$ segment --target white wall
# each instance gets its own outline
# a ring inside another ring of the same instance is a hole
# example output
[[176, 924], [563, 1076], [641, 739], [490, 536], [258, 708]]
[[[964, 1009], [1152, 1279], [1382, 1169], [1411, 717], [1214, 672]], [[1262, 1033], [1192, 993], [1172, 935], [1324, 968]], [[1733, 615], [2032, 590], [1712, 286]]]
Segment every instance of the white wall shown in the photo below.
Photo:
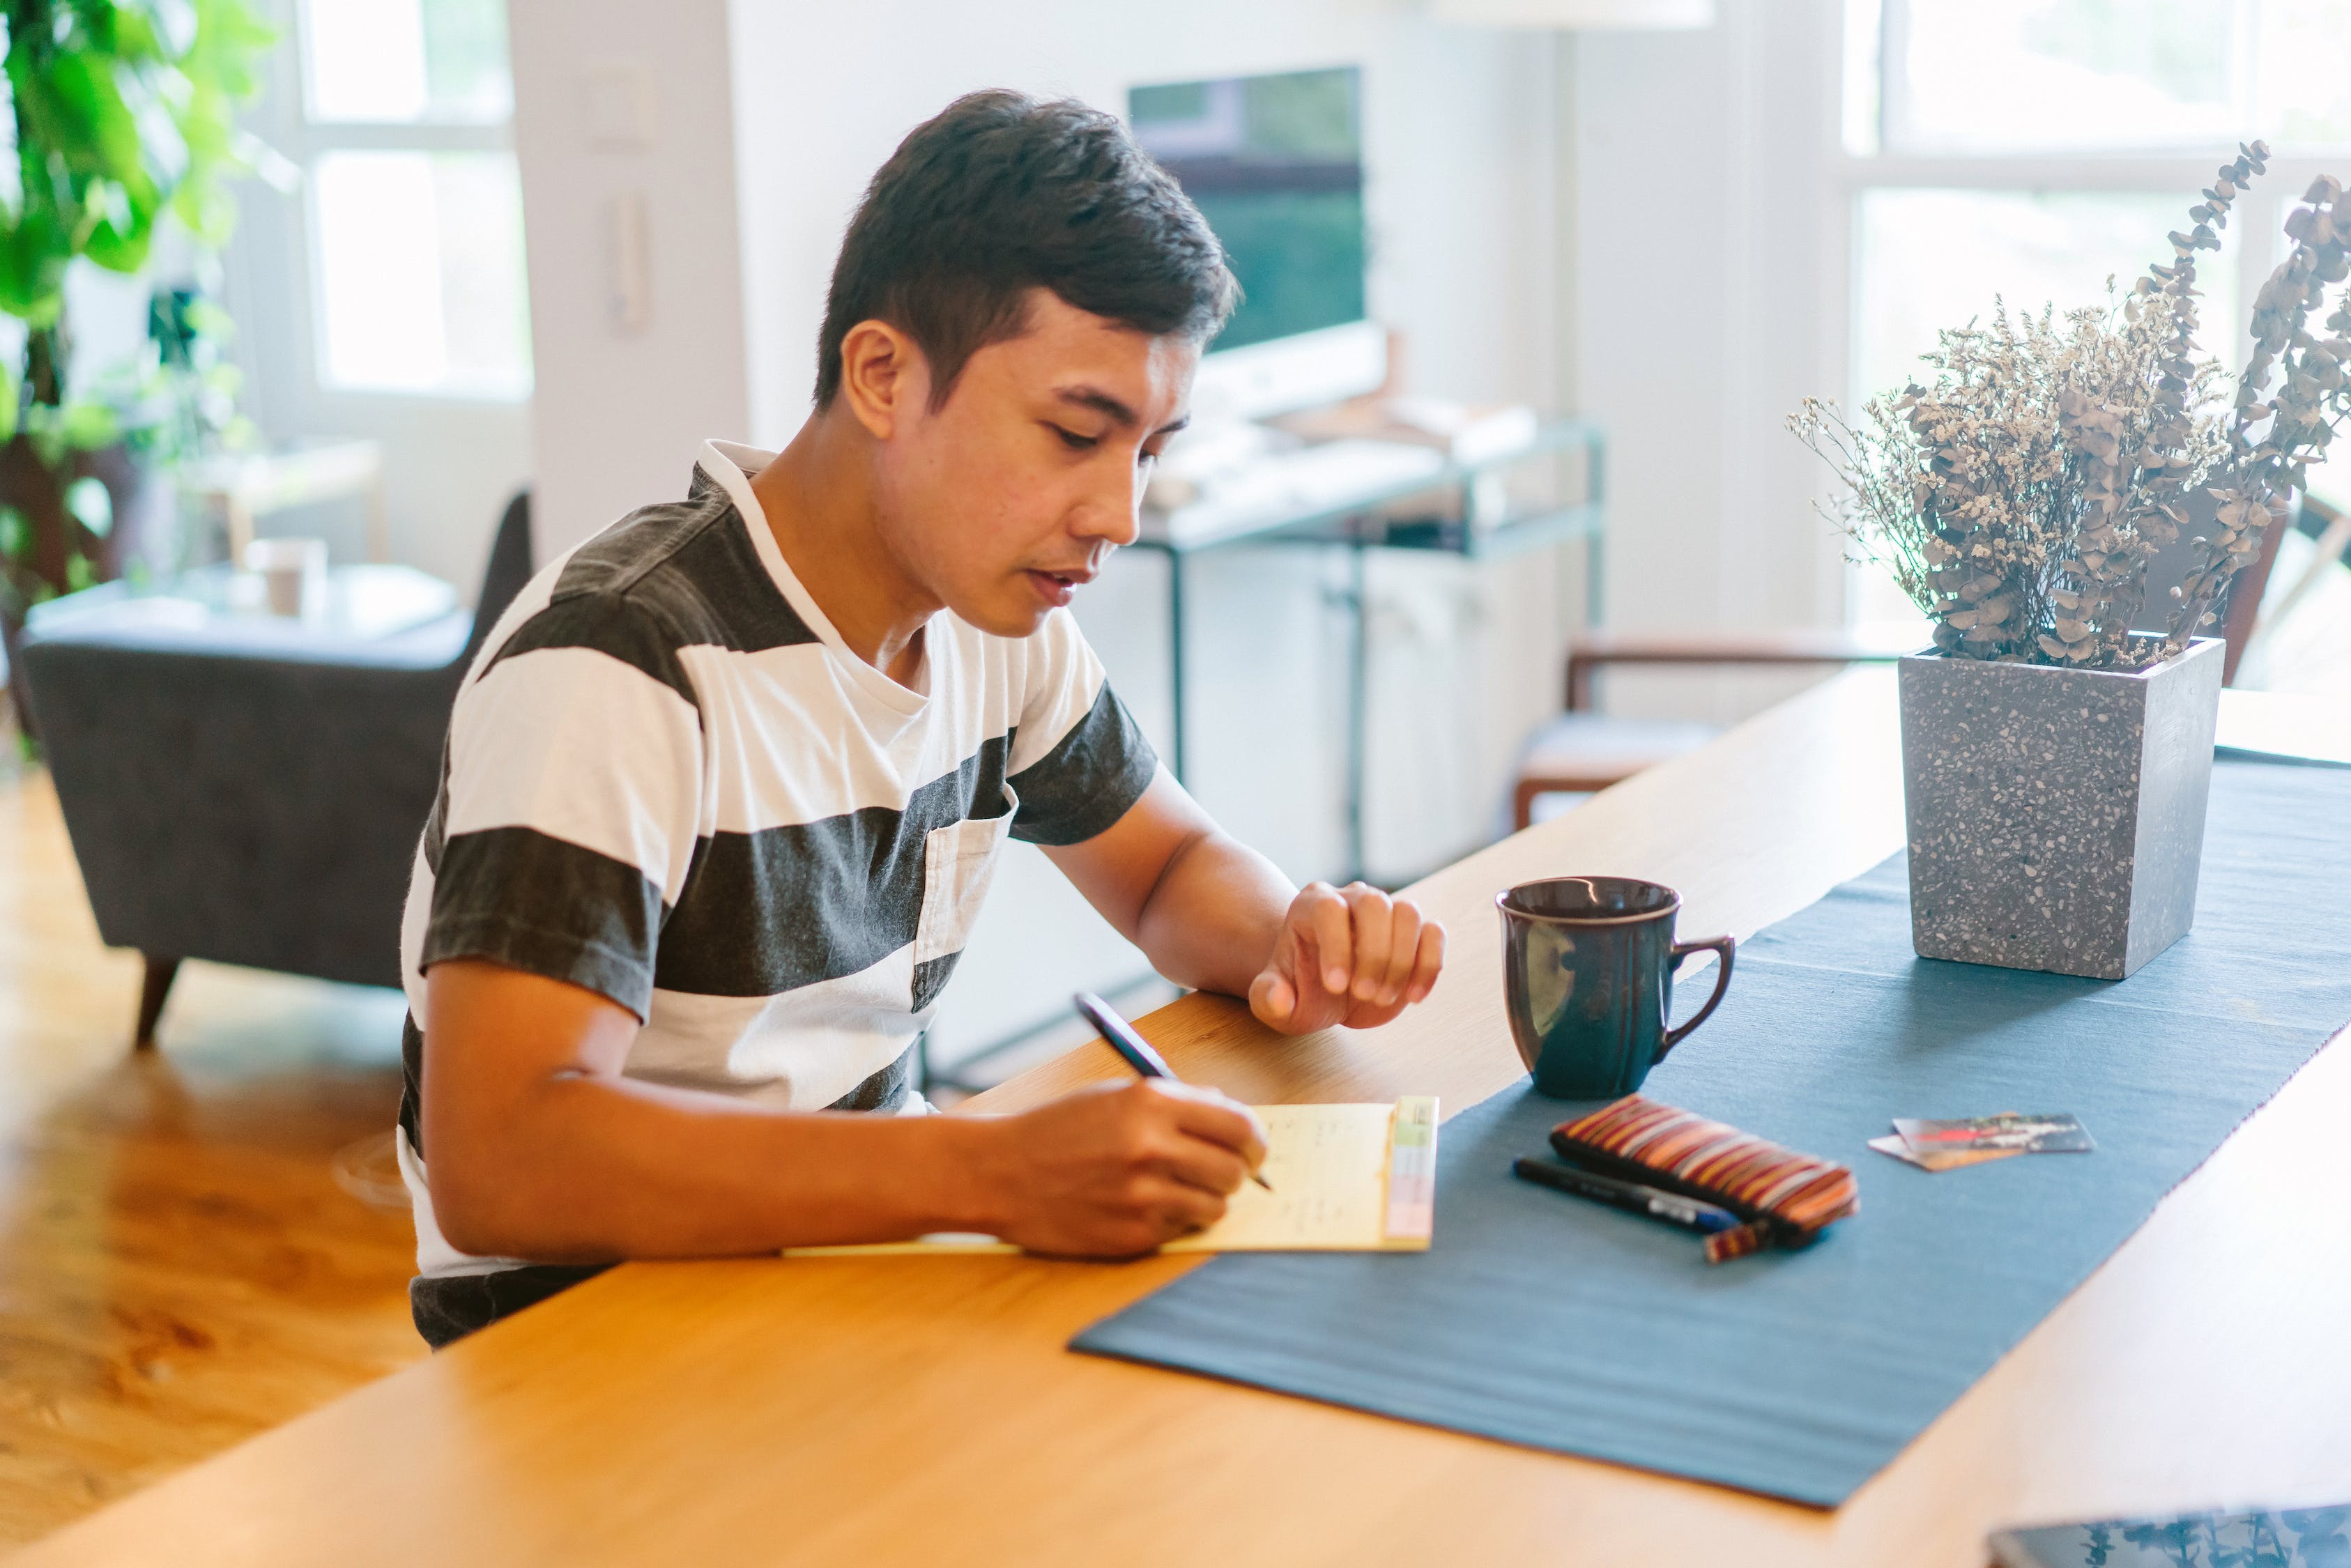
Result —
[[[1348, 64], [1363, 67], [1374, 314], [1405, 331], [1415, 388], [1468, 399], [1554, 401], [1553, 50], [1542, 36], [1438, 27], [1405, 5], [1352, 0], [1206, 0], [1174, 11], [1058, 0], [903, 0], [852, 5], [733, 0], [734, 82], [753, 436], [769, 445], [787, 438], [805, 416], [825, 288], [842, 228], [864, 183], [907, 131], [962, 92], [991, 85], [1071, 95], [1120, 112], [1131, 84]], [[1374, 561], [1374, 869], [1395, 875], [1450, 860], [1485, 833], [1517, 741], [1555, 700], [1562, 576], [1536, 558], [1493, 570], [1426, 557]], [[1341, 562], [1296, 549], [1238, 549], [1201, 559], [1191, 581], [1193, 784], [1219, 819], [1303, 879], [1339, 865], [1344, 618], [1325, 603], [1324, 587], [1344, 582]], [[1142, 965], [1030, 851], [1008, 868], [951, 992], [936, 1042], [945, 1052], [1057, 1012], [1072, 983], [1098, 984]], [[1078, 610], [1118, 687], [1164, 748], [1167, 729], [1164, 564], [1144, 552], [1124, 552]]]
[[796, 0], [733, 0], [735, 79], [755, 425], [762, 439], [792, 431], [805, 413], [824, 293], [841, 232], [865, 182], [907, 131], [962, 92], [994, 86], [1073, 96], [1122, 114], [1130, 85], [1356, 63], [1364, 68], [1365, 162], [1374, 248], [1372, 311], [1409, 334], [1414, 380], [1424, 392], [1481, 398], [1548, 395], [1551, 57], [1542, 36], [1439, 26], [1405, 5], [1353, 0], [1204, 0], [1175, 11], [1101, 5], [1093, 0], [1005, 0], [980, 6], [946, 0], [882, 0], [861, 5], [810, 5]]
[[[1837, 539], [1811, 509], [1825, 475], [1781, 423], [1806, 394], [1842, 395], [1844, 384], [1845, 226], [1829, 162], [1838, 134], [1839, 7], [1835, 0], [1775, 0], [1774, 5], [1725, 5], [1714, 28], [1694, 33], [1586, 33], [1573, 44], [1574, 307], [1571, 324], [1573, 374], [1583, 404], [1609, 427], [1612, 504], [1607, 593], [1611, 623], [1638, 629], [1729, 629], [1838, 623], [1847, 580]], [[1785, 682], [1613, 676], [1612, 707], [1730, 719]]]
[[[592, 534], [634, 507], [683, 497], [701, 439], [738, 436], [749, 424], [727, 17], [724, 0], [664, 0], [655, 13], [623, 0], [507, 0], [516, 94], [515, 141], [524, 192], [536, 379], [533, 406], [534, 528], [542, 559]], [[624, 330], [613, 316], [612, 203], [629, 192], [642, 195], [649, 212], [650, 311], [642, 330]], [[650, 99], [649, 137], [637, 146], [600, 146], [591, 123], [591, 82], [612, 83], [615, 69]]]

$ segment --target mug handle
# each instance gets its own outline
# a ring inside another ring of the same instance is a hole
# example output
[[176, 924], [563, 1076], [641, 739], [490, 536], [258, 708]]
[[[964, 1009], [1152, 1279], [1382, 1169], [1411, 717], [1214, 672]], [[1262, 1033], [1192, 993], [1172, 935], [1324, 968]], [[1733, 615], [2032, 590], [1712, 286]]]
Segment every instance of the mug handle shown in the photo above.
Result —
[[1732, 937], [1726, 936], [1697, 942], [1674, 944], [1669, 950], [1669, 964], [1677, 967], [1681, 959], [1697, 952], [1709, 950], [1717, 952], [1720, 959], [1717, 981], [1708, 1001], [1687, 1022], [1667, 1032], [1656, 1053], [1659, 1060], [1706, 1020], [1723, 998], [1731, 971], [1736, 945]]

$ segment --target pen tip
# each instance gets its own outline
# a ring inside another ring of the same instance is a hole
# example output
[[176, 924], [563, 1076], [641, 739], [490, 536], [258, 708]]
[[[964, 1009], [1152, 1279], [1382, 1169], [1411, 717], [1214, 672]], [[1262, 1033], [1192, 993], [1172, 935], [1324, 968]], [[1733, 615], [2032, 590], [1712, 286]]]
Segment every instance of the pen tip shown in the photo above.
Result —
[[1273, 1190], [1270, 1183], [1260, 1173], [1251, 1172], [1251, 1179], [1261, 1187], [1270, 1192]]

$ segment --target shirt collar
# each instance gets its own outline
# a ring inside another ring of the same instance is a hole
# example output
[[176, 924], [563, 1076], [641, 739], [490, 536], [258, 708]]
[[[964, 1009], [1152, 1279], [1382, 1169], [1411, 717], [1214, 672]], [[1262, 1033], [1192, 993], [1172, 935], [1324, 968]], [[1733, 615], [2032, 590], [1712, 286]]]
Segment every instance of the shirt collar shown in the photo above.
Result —
[[[780, 592], [797, 614], [848, 667], [852, 677], [870, 695], [902, 714], [914, 715], [927, 706], [927, 693], [903, 685], [849, 649], [835, 626], [785, 559], [752, 486], [752, 478], [776, 458], [775, 453], [748, 445], [713, 439], [703, 442], [696, 465], [721, 487], [742, 519], [756, 552]], [[914, 678], [927, 685], [933, 666], [934, 628], [925, 632], [923, 663]]]

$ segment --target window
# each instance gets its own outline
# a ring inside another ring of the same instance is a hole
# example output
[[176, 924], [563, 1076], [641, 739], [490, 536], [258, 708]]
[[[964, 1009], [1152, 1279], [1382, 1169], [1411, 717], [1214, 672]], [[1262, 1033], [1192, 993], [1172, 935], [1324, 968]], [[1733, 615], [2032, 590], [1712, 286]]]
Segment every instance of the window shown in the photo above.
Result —
[[[2237, 204], [2219, 255], [2199, 257], [2204, 349], [2231, 367], [2243, 361], [2243, 308], [2277, 261], [2283, 213], [2319, 172], [2351, 173], [2351, 0], [1847, 0], [1843, 162], [1853, 258], [1848, 342], [1850, 401], [1900, 389], [1940, 329], [1990, 315], [1997, 295], [2015, 308], [2096, 305], [2171, 255], [2166, 237], [2241, 141], [2266, 139], [2273, 151], [2269, 171]], [[1861, 619], [1907, 613], [1908, 604], [1880, 573], [1867, 572], [1855, 586]], [[2336, 490], [2351, 489], [2351, 461], [2337, 461]]]
[[2260, 137], [2280, 151], [2339, 144], [2351, 136], [2351, 0], [1886, 0], [1882, 15], [1882, 145], [1896, 152], [1970, 155], [2071, 152], [2196, 152]]
[[519, 189], [510, 140], [512, 93], [502, 4], [482, 0], [301, 0], [298, 10], [301, 102], [296, 150], [305, 167], [317, 376], [323, 389], [512, 401], [529, 395], [531, 374]]
[[[1857, 193], [1853, 212], [1857, 287], [1852, 326], [1856, 392], [1898, 390], [1918, 369], [1918, 354], [1934, 346], [1938, 330], [1991, 314], [1996, 298], [2019, 314], [2054, 302], [2060, 309], [2105, 301], [2108, 284], [2126, 291], [2149, 263], [2170, 258], [2163, 236], [2179, 226], [2196, 186], [2186, 195], [2108, 192], [1865, 187]], [[2234, 225], [2224, 235], [2220, 258], [2199, 257], [2207, 350], [2221, 349], [2236, 317], [2236, 277], [2231, 263], [2241, 230]]]

